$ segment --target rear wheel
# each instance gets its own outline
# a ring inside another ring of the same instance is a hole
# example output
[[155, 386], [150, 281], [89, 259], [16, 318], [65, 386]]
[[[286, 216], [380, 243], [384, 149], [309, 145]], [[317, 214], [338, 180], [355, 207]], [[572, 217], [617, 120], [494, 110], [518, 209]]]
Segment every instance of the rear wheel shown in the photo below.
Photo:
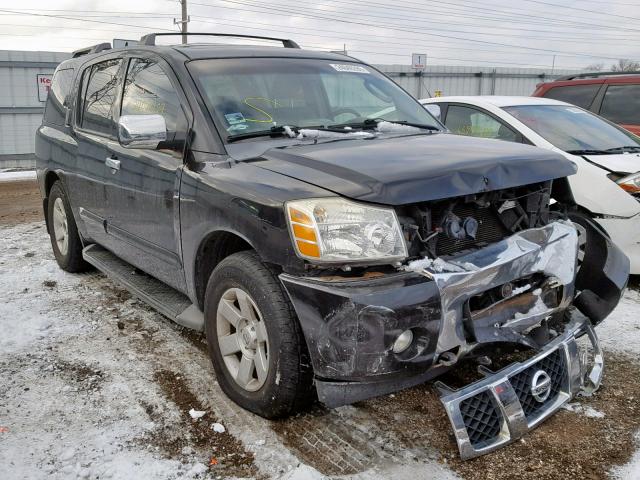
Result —
[[221, 388], [231, 399], [244, 408], [267, 418], [275, 418], [285, 416], [297, 410], [312, 400], [312, 374], [305, 345], [295, 313], [276, 275], [260, 261], [255, 252], [244, 251], [231, 255], [222, 261], [213, 272], [207, 286], [205, 301], [205, 326], [210, 355]]
[[82, 244], [68, 199], [59, 180], [53, 184], [49, 193], [47, 209], [47, 214], [50, 238], [54, 255], [59, 266], [64, 270], [70, 272], [79, 272], [88, 269], [88, 264], [82, 259]]

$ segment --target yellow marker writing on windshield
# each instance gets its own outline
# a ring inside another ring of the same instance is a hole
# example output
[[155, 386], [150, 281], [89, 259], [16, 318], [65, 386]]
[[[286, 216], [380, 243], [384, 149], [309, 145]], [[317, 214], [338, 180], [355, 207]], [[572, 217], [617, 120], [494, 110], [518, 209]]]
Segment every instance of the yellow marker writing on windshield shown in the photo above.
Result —
[[243, 101], [246, 105], [265, 115], [268, 118], [265, 120], [253, 119], [249, 118], [245, 118], [246, 122], [267, 123], [273, 123], [273, 117], [269, 113], [254, 105], [248, 102], [251, 100], [261, 100], [269, 103], [272, 107], [276, 107], [277, 101], [262, 97], [246, 97]]

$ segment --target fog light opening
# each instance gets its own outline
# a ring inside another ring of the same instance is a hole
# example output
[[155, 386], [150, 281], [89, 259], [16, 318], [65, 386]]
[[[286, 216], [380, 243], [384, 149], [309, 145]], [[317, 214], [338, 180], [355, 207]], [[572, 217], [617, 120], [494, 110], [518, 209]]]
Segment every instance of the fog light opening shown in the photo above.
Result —
[[397, 354], [401, 353], [407, 350], [411, 345], [413, 341], [414, 336], [412, 331], [409, 329], [402, 332], [396, 339], [393, 345], [393, 353]]

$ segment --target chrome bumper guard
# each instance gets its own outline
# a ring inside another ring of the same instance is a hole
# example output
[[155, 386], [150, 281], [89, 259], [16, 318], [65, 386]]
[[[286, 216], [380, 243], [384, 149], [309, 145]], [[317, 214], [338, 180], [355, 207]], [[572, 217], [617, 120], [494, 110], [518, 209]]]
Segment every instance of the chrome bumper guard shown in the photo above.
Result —
[[[441, 399], [452, 424], [462, 459], [467, 460], [490, 452], [519, 439], [557, 411], [575, 395], [579, 393], [589, 395], [599, 388], [603, 373], [604, 359], [595, 333], [586, 317], [570, 322], [563, 334], [550, 342], [537, 354], [525, 362], [513, 364], [495, 373], [480, 367], [485, 378], [458, 390], [452, 390], [441, 382], [435, 383], [441, 393]], [[590, 356], [578, 346], [577, 339], [586, 334], [591, 344]]]

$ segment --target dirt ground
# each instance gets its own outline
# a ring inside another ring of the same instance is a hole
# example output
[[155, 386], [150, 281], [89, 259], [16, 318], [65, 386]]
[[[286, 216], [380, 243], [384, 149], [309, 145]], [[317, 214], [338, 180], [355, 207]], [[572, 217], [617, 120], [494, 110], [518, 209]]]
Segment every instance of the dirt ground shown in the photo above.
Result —
[[42, 203], [41, 197], [36, 182], [31, 181], [24, 181], [0, 182], [0, 225], [12, 225], [34, 221], [43, 220]]
[[[21, 186], [0, 184], [0, 373], [0, 478], [20, 479], [57, 478], [156, 478], [245, 478], [303, 480], [327, 478], [362, 479], [567, 479], [638, 478], [637, 433], [640, 429], [640, 321], [636, 321], [640, 294], [634, 288], [627, 292], [619, 308], [598, 329], [608, 356], [604, 386], [591, 398], [579, 398], [520, 441], [497, 452], [468, 462], [460, 461], [449, 422], [431, 383], [373, 400], [331, 410], [316, 403], [292, 418], [271, 423], [239, 408], [221, 392], [211, 367], [204, 336], [173, 324], [95, 271], [73, 276], [57, 269], [39, 211], [39, 197], [31, 182]], [[447, 381], [456, 383], [474, 367], [469, 365]], [[5, 213], [19, 199], [24, 208]], [[224, 433], [212, 429], [214, 424], [224, 425]], [[205, 412], [195, 419], [189, 411]]]

